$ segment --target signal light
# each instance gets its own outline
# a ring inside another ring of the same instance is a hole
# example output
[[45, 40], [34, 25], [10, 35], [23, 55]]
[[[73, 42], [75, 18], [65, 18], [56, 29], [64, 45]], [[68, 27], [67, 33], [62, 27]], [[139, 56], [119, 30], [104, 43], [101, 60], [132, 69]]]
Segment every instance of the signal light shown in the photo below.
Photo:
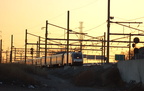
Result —
[[133, 49], [135, 46], [135, 44], [132, 44]]
[[30, 52], [32, 56], [33, 54], [33, 52], [34, 48], [29, 49], [32, 50]]
[[140, 41], [138, 37], [135, 37], [133, 41], [135, 42], [133, 43], [139, 43]]

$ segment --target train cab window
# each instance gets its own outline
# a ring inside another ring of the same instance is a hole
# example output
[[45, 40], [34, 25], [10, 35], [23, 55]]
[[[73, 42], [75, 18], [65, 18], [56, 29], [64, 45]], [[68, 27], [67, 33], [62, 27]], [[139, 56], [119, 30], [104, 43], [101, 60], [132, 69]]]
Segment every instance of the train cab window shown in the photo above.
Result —
[[79, 59], [81, 59], [82, 58], [82, 54], [78, 53], [75, 53], [74, 56], [74, 58]]

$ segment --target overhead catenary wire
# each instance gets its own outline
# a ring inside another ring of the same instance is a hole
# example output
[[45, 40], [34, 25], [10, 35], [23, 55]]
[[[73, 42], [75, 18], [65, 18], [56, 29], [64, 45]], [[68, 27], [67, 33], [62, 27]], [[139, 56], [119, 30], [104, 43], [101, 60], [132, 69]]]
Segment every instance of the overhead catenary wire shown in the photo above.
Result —
[[128, 20], [126, 21], [132, 21], [144, 18], [144, 17], [139, 17], [134, 19]]
[[118, 23], [114, 23], [122, 26], [123, 26], [136, 30], [143, 32], [144, 32], [144, 30], [142, 30], [129, 26], [122, 24]]
[[132, 19], [129, 19], [129, 20], [119, 17], [114, 17], [125, 21], [132, 21], [144, 18], [144, 16], [136, 18]]
[[94, 1], [84, 5], [76, 8], [70, 9], [70, 10], [74, 11], [72, 10], [77, 10], [83, 8], [88, 7], [88, 6], [93, 4], [99, 0], [94, 0]]
[[99, 27], [107, 23], [105, 22], [103, 22], [103, 23], [97, 26], [90, 29], [84, 31], [84, 32], [89, 31], [90, 31]]
[[[98, 39], [100, 37], [95, 37], [88, 35], [84, 33], [80, 33], [72, 30], [68, 30], [70, 31], [74, 33], [75, 33], [87, 36], [88, 37], [95, 39]], [[68, 29], [63, 27], [50, 23], [48, 23], [49, 25], [57, 27], [62, 29], [66, 30]]]

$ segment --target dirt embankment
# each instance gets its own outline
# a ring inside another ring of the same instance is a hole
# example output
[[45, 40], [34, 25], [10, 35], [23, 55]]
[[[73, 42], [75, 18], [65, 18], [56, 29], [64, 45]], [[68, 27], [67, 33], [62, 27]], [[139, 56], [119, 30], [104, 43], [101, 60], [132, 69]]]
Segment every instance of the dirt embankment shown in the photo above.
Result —
[[77, 67], [72, 67], [62, 68], [52, 69], [48, 71], [49, 73], [50, 74], [51, 74], [57, 77], [61, 77], [60, 78], [69, 80], [69, 81], [77, 86], [85, 86], [90, 87], [97, 86], [101, 87], [110, 86], [108, 87], [112, 86], [116, 87], [118, 86], [122, 86], [123, 84], [123, 82], [120, 76], [118, 69], [114, 66], [110, 66], [106, 68], [102, 67], [104, 66], [96, 65], [98, 66], [91, 66], [87, 67], [89, 66]]
[[[68, 66], [59, 68], [40, 68], [32, 66], [20, 65], [14, 64], [13, 66], [9, 64], [6, 68], [6, 65], [0, 65], [0, 91], [126, 91], [144, 91], [144, 90], [132, 90], [134, 89], [128, 90], [129, 89], [126, 85], [122, 80], [120, 76], [119, 72], [116, 66], [114, 65], [107, 65], [99, 66], [101, 65], [91, 66], [87, 67], [89, 66], [72, 67]], [[133, 88], [135, 86], [137, 86], [133, 84]]]
[[[126, 83], [122, 80], [118, 69], [116, 64], [114, 65], [110, 64], [107, 64], [103, 65], [88, 66], [78, 67], [68, 67], [53, 69], [48, 70], [49, 74], [51, 74], [59, 78], [65, 79], [66, 80], [73, 84], [75, 86], [83, 88], [83, 87], [90, 88], [91, 88], [96, 91], [144, 91], [143, 86], [142, 88], [141, 83]], [[100, 90], [95, 90], [98, 89]]]

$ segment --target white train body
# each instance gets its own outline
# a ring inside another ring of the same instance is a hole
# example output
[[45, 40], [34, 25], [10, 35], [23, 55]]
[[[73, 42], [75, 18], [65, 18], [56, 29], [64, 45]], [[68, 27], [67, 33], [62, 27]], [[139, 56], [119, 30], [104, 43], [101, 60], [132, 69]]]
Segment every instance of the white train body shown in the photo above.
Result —
[[[63, 66], [67, 64], [67, 53], [62, 53], [60, 54], [56, 54], [51, 56], [47, 56], [46, 60], [45, 62], [45, 57], [41, 57], [32, 59], [26, 60], [26, 64], [31, 64], [39, 66], [48, 66], [46, 67], [55, 66]], [[68, 65], [83, 65], [83, 56], [81, 52], [70, 52], [69, 54], [68, 52], [68, 57], [69, 55], [68, 60]], [[23, 63], [23, 61], [19, 61], [19, 63]]]

